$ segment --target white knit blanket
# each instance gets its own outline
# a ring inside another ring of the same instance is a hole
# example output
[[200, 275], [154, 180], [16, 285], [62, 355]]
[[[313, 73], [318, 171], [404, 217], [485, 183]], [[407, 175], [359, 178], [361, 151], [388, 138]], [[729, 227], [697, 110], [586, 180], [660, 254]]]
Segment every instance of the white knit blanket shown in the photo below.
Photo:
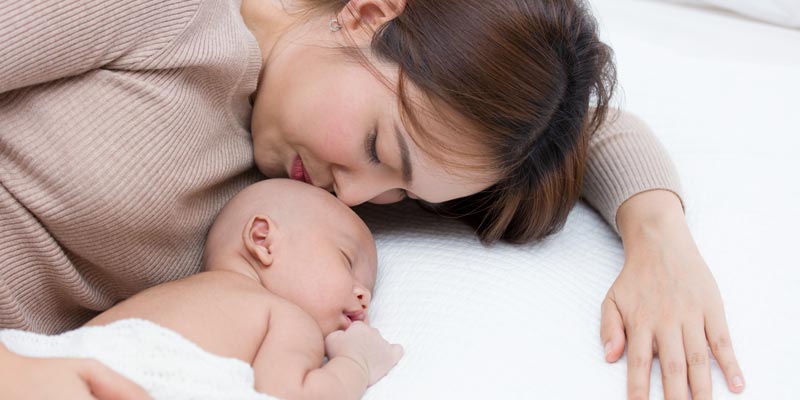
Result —
[[141, 319], [129, 319], [98, 327], [85, 327], [59, 335], [49, 336], [14, 330], [0, 330], [0, 341], [15, 353], [33, 357], [94, 358], [143, 387], [154, 399], [173, 400], [191, 399], [224, 400], [236, 399], [247, 400], [268, 400], [274, 398], [255, 392], [253, 371], [249, 364], [236, 359], [217, 356], [207, 352], [175, 332]]

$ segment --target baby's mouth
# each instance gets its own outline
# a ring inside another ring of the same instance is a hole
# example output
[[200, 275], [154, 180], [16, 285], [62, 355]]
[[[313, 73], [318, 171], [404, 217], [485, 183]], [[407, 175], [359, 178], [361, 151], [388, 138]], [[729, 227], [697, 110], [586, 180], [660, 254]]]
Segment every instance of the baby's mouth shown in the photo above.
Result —
[[360, 321], [364, 321], [366, 318], [366, 313], [363, 311], [358, 311], [354, 312], [346, 312], [345, 314], [347, 317], [351, 322]]

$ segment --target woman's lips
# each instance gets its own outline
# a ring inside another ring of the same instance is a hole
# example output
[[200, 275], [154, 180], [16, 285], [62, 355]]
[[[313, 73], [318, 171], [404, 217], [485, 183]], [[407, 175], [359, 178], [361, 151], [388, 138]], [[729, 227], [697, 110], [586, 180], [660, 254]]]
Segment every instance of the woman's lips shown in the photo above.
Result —
[[310, 184], [313, 184], [307, 171], [304, 166], [302, 160], [298, 154], [293, 162], [291, 171], [290, 175], [291, 179], [299, 181]]

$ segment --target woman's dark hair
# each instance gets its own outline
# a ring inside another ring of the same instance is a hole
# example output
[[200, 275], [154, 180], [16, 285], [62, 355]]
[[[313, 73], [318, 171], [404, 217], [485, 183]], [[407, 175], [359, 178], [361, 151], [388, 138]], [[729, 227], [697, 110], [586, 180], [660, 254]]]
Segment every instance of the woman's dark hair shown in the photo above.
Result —
[[[471, 161], [463, 167], [485, 171], [499, 178], [494, 185], [476, 194], [439, 204], [424, 204], [425, 208], [442, 215], [461, 219], [474, 228], [484, 243], [502, 240], [516, 243], [537, 240], [557, 231], [563, 226], [580, 193], [589, 138], [604, 121], [615, 84], [613, 53], [598, 37], [597, 24], [585, 2], [579, 0], [408, 0], [400, 16], [380, 27], [373, 37], [371, 49], [378, 57], [395, 62], [400, 68], [399, 96], [404, 118], [416, 128], [412, 138], [425, 151], [432, 154], [455, 154]], [[458, 137], [424, 132], [416, 116], [418, 109], [406, 93], [407, 80], [418, 88], [435, 104], [443, 105], [468, 123], [451, 122], [451, 126], [460, 126]], [[340, 0], [305, 0], [321, 7], [340, 9], [348, 2]], [[452, 146], [457, 142], [468, 146]]]

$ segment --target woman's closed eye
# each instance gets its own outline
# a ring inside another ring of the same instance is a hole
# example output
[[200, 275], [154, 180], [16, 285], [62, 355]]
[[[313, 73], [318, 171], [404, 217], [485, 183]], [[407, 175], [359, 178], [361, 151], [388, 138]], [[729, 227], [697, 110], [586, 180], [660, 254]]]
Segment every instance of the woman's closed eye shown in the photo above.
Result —
[[[377, 138], [378, 134], [377, 130], [373, 130], [367, 137], [367, 139], [365, 142], [365, 149], [371, 163], [377, 165], [382, 163], [378, 155], [377, 148]], [[409, 196], [405, 190], [397, 187], [397, 191], [395, 195], [400, 198], [394, 198], [386, 202], [394, 202], [401, 201]]]
[[367, 137], [367, 139], [365, 142], [366, 152], [368, 156], [371, 163], [376, 164], [380, 164], [381, 162], [377, 152], [377, 130], [373, 130]]

